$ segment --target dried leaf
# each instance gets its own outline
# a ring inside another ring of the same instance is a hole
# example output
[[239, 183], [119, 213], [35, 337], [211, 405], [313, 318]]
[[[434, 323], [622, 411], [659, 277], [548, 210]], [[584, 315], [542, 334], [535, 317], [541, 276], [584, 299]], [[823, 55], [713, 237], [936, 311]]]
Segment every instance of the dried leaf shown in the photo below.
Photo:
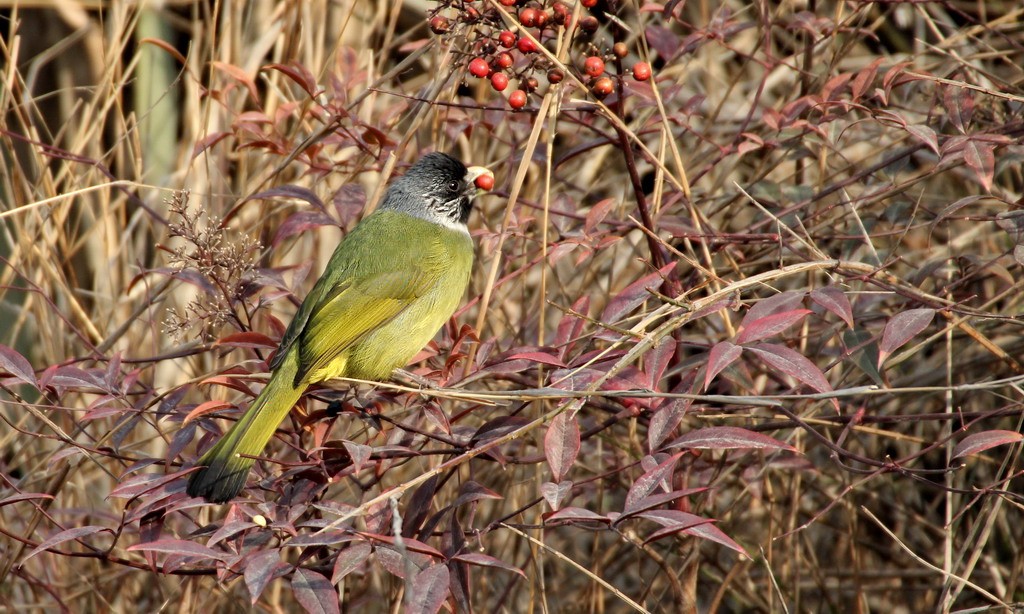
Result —
[[565, 477], [575, 461], [581, 447], [580, 432], [577, 422], [570, 412], [566, 411], [556, 416], [549, 426], [545, 435], [544, 444], [545, 455], [553, 476], [554, 481], [559, 482]]

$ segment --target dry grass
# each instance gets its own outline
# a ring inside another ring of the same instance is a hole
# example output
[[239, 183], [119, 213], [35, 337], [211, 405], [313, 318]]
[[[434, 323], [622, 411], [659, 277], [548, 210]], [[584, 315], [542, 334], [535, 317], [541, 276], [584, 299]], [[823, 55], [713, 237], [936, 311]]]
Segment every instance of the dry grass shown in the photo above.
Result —
[[[632, 2], [619, 2], [631, 58], [655, 58], [656, 90], [626, 78], [626, 95], [596, 102], [574, 78], [530, 96], [529, 112], [511, 113], [502, 98], [474, 78], [461, 88], [465, 39], [443, 42], [424, 28], [429, 2], [276, 2], [171, 4], [158, 11], [118, 2], [100, 12], [81, 2], [5, 9], [0, 186], [0, 345], [0, 445], [0, 609], [24, 611], [247, 611], [254, 578], [236, 579], [258, 555], [287, 563], [255, 601], [261, 610], [291, 610], [323, 597], [336, 560], [375, 550], [336, 586], [345, 609], [395, 612], [428, 582], [410, 571], [442, 568], [416, 545], [381, 541], [421, 512], [438, 520], [420, 539], [443, 554], [484, 553], [524, 572], [451, 562], [452, 606], [487, 611], [826, 611], [950, 611], [1024, 604], [1020, 479], [1021, 351], [1022, 175], [1024, 12], [1016, 2], [857, 3], [679, 2], [674, 21]], [[233, 383], [258, 384], [268, 350], [222, 343], [240, 330], [276, 337], [344, 232], [375, 202], [385, 178], [435, 148], [495, 169], [499, 184], [470, 221], [480, 250], [466, 307], [413, 371], [444, 388], [362, 387], [362, 404], [383, 409], [379, 419], [352, 411], [330, 418], [315, 399], [274, 444], [259, 487], [231, 509], [187, 503], [181, 480], [161, 480], [194, 459], [201, 437], [224, 420], [185, 418], [205, 401], [243, 402]], [[686, 531], [645, 542], [660, 526], [649, 520], [551, 525], [542, 491], [552, 479], [552, 424], [579, 426], [582, 452], [558, 480], [573, 481], [563, 505], [620, 514], [639, 477], [680, 450], [663, 444], [702, 427], [731, 426], [770, 436], [798, 452], [700, 449], [679, 455], [665, 482], [674, 489], [708, 488], [660, 506], [709, 518], [751, 556]], [[820, 394], [790, 366], [762, 361], [752, 349], [704, 385], [713, 346], [743, 334], [743, 316], [767, 298], [814, 310], [768, 340], [808, 357], [835, 393]], [[214, 527], [268, 518], [210, 546], [221, 559], [128, 548], [160, 539], [207, 545]], [[934, 319], [897, 347], [886, 324], [914, 309], [934, 309]], [[852, 306], [853, 327], [803, 294], [836, 287]], [[327, 546], [282, 547], [293, 532], [308, 535], [327, 524], [347, 531]], [[226, 270], [199, 270], [194, 248], [205, 239], [225, 249], [214, 257]], [[668, 272], [656, 291], [621, 292], [658, 269]], [[972, 436], [998, 445], [954, 459], [957, 444]], [[579, 46], [551, 50], [553, 64], [580, 64]], [[200, 215], [183, 234], [179, 189]], [[651, 433], [673, 416], [681, 421], [652, 450]], [[374, 448], [362, 467], [350, 464], [361, 445]], [[894, 350], [876, 372], [877, 350]], [[312, 100], [301, 82], [323, 90]]]

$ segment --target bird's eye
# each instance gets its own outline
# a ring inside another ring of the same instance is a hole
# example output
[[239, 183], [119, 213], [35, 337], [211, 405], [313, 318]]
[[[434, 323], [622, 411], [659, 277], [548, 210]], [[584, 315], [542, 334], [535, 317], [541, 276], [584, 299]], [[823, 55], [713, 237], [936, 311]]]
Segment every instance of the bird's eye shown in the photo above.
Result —
[[460, 182], [456, 181], [450, 181], [447, 186], [447, 189], [451, 192], [458, 192], [460, 188]]

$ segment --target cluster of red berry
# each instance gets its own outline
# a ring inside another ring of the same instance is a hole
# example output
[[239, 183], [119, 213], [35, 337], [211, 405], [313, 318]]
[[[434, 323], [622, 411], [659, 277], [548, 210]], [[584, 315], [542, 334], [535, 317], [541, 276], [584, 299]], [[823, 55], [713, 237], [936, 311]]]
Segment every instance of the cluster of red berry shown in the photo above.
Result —
[[[489, 79], [493, 91], [504, 92], [514, 78], [519, 86], [508, 95], [508, 103], [512, 109], [523, 109], [527, 104], [529, 94], [538, 89], [539, 83], [534, 74], [546, 74], [547, 81], [552, 84], [560, 83], [565, 77], [563, 71], [540, 53], [534, 40], [546, 46], [548, 41], [553, 41], [559, 28], [570, 29], [572, 25], [572, 8], [561, 0], [498, 0], [519, 23], [511, 29], [507, 28], [499, 12], [482, 2], [483, 12], [474, 7], [475, 0], [439, 0], [439, 6], [430, 13], [429, 26], [435, 34], [446, 36], [464, 32], [469, 48], [467, 70], [474, 78]], [[606, 60], [619, 62], [628, 55], [628, 47], [622, 42], [616, 42], [609, 53], [603, 53], [594, 37], [601, 24], [595, 15], [588, 14], [579, 18], [574, 43], [578, 42], [584, 47], [586, 56], [579, 76], [589, 87], [595, 97], [604, 98], [615, 90], [615, 82], [606, 73]], [[631, 72], [634, 79], [644, 81], [651, 78], [651, 66], [645, 62], [635, 62]], [[581, 5], [589, 10], [597, 5], [598, 0], [580, 0]], [[516, 34], [528, 30], [532, 38]], [[458, 26], [469, 26], [467, 31]]]

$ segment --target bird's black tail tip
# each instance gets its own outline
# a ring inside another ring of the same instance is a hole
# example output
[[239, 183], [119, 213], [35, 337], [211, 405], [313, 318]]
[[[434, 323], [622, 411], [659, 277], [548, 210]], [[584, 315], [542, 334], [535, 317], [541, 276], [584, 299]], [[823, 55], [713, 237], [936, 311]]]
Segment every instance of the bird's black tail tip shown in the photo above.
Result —
[[187, 494], [192, 497], [201, 497], [210, 503], [222, 504], [228, 502], [236, 497], [244, 487], [249, 467], [232, 469], [216, 464], [202, 468], [190, 476], [186, 489]]

